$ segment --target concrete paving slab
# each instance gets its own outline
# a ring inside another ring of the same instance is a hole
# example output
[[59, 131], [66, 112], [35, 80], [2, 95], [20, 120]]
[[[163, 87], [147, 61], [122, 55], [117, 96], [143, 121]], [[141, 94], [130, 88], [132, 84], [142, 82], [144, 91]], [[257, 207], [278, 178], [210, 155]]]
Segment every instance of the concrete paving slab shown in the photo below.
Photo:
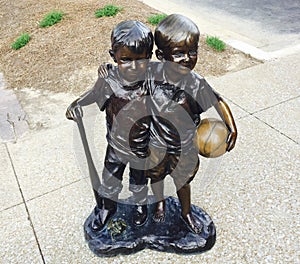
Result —
[[216, 90], [246, 111], [250, 113], [254, 113], [288, 100], [295, 98], [300, 95], [300, 67], [299, 69], [300, 54], [287, 57], [255, 66], [233, 73], [228, 74], [219, 78], [212, 79], [210, 83]]
[[16, 91], [17, 96], [20, 103], [26, 114], [27, 121], [31, 130], [36, 130], [48, 128], [54, 128], [59, 126], [64, 125], [68, 122], [65, 116], [65, 112], [72, 101], [74, 101], [79, 95], [76, 96], [71, 94], [65, 93], [56, 93], [46, 90], [38, 90], [27, 88], [23, 88]]
[[287, 101], [275, 106], [255, 114], [254, 115], [276, 129], [288, 137], [289, 137], [295, 141], [300, 145], [300, 133], [299, 135], [300, 127], [300, 97]]
[[46, 263], [92, 263], [94, 256], [85, 242], [83, 231], [83, 224], [85, 220], [90, 213], [94, 205], [93, 194], [87, 181], [83, 180], [80, 181], [32, 200], [27, 203], [31, 217], [40, 245]]
[[28, 126], [25, 113], [20, 105], [16, 96], [13, 90], [9, 90], [5, 89], [5, 85], [2, 72], [0, 75], [0, 141], [17, 141], [17, 139], [25, 134], [28, 130]]
[[0, 162], [1, 166], [0, 173], [0, 183], [1, 181], [0, 190], [0, 212], [3, 210], [23, 202], [19, 189], [17, 182], [7, 151], [6, 147], [4, 144], [0, 144]]
[[0, 244], [1, 242], [0, 262], [4, 264], [12, 263], [10, 264], [21, 263], [43, 263], [35, 238], [33, 231], [27, 216], [26, 210], [23, 204], [0, 212]]
[[[207, 167], [207, 163], [212, 163], [204, 174], [199, 171], [192, 183], [192, 202], [203, 208], [210, 214], [216, 225], [217, 231], [217, 240], [212, 252], [199, 257], [205, 263], [299, 263], [299, 240], [298, 236], [300, 229], [299, 214], [300, 198], [299, 189], [300, 185], [298, 177], [300, 166], [300, 149], [299, 145], [254, 117], [248, 117], [236, 121], [239, 133], [237, 145], [233, 151], [224, 155], [219, 162], [209, 159], [202, 158], [202, 165]], [[201, 189], [201, 182], [206, 173], [215, 178], [206, 189]]]
[[37, 133], [31, 133], [29, 138], [27, 137], [15, 144], [8, 144], [9, 151], [11, 154], [17, 176], [26, 201], [27, 200], [64, 186], [80, 179], [81, 175], [77, 165], [74, 161], [73, 148], [73, 136], [72, 138], [73, 127], [71, 123], [67, 123], [67, 125], [51, 129], [40, 131]]
[[[234, 118], [237, 119], [239, 119], [247, 116], [251, 113], [249, 113], [243, 109], [238, 105], [231, 101], [230, 98], [228, 98], [224, 95], [220, 93], [220, 89], [223, 93], [224, 90], [220, 88], [222, 84], [218, 81], [218, 78], [214, 77], [208, 77], [210, 78], [205, 78], [212, 87], [219, 93], [228, 105], [230, 108]], [[211, 111], [214, 111], [212, 108], [207, 111], [207, 114], [205, 113], [201, 115], [205, 116], [205, 115], [209, 116]], [[214, 86], [215, 85], [217, 86]]]

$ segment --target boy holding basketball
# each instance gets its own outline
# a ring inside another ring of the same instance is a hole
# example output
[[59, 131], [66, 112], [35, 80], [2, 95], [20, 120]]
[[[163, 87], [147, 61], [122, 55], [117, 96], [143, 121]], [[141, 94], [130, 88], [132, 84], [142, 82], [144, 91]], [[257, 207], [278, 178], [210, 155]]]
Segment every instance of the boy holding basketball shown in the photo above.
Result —
[[147, 174], [151, 181], [151, 187], [157, 201], [153, 218], [157, 222], [163, 222], [165, 218], [165, 202], [163, 194], [163, 180], [168, 174], [172, 176], [182, 209], [181, 216], [191, 230], [196, 233], [201, 233], [201, 225], [191, 213], [191, 198], [190, 183], [199, 169], [198, 149], [193, 143], [193, 139], [200, 121], [200, 114], [213, 106], [217, 110], [230, 132], [227, 141], [227, 151], [233, 150], [235, 144], [237, 132], [233, 117], [228, 106], [219, 95], [209, 85], [204, 78], [191, 71], [196, 66], [198, 45], [200, 33], [196, 25], [189, 19], [181, 15], [174, 14], [167, 17], [159, 23], [155, 31], [155, 43], [158, 48], [156, 55], [159, 60], [164, 63], [163, 67], [153, 63], [150, 71], [153, 75], [148, 81], [148, 88], [152, 100], [151, 111], [152, 122], [150, 136], [150, 147], [151, 151], [149, 168]]

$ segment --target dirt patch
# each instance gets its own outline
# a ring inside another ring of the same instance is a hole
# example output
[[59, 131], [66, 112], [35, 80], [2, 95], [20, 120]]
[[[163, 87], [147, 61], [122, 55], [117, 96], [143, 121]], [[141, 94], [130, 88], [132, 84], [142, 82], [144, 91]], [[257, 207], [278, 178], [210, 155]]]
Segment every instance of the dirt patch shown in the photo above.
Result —
[[[28, 0], [26, 1], [0, 1], [0, 10], [1, 35], [0, 44], [0, 69], [4, 74], [8, 88], [20, 89], [26, 87], [37, 89], [49, 90], [55, 92], [70, 92], [79, 94], [91, 87], [96, 80], [98, 64], [105, 62], [113, 63], [108, 53], [110, 45], [110, 33], [114, 25], [124, 20], [133, 19], [141, 21], [154, 29], [147, 21], [148, 16], [159, 13], [158, 11], [136, 0], [113, 0], [108, 3], [123, 7], [123, 11], [114, 17], [96, 18], [94, 12], [109, 2], [102, 0], [50, 0], [41, 2], [36, 0]], [[221, 53], [214, 51], [205, 44], [205, 36], [202, 36], [199, 51], [199, 58], [195, 71], [204, 76], [220, 76], [228, 72], [237, 71], [254, 65], [260, 62], [230, 47]], [[49, 28], [39, 28], [38, 24], [45, 14], [53, 10], [63, 11], [65, 15], [61, 22]], [[26, 32], [31, 35], [31, 40], [26, 46], [16, 51], [11, 49], [11, 45], [20, 34]]]

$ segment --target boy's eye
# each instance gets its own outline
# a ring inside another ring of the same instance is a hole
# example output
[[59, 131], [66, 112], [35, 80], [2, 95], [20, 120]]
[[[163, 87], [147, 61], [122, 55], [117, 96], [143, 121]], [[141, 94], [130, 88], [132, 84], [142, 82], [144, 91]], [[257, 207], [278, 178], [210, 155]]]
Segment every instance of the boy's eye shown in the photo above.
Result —
[[129, 58], [124, 57], [126, 58], [121, 58], [120, 60], [125, 63], [131, 62], [133, 60]]
[[177, 52], [172, 55], [176, 58], [180, 58], [185, 56], [186, 55], [182, 52]]
[[189, 56], [196, 56], [197, 55], [197, 51], [196, 50], [194, 51], [189, 51]]

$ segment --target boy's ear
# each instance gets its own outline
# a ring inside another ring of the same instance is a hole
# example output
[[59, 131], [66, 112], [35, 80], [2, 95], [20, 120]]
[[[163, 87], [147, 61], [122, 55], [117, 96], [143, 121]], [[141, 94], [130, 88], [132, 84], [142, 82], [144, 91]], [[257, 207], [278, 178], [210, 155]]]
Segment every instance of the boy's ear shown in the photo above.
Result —
[[110, 55], [112, 59], [113, 59], [115, 63], [117, 62], [115, 57], [114, 52], [111, 48], [109, 51], [109, 53]]
[[164, 56], [163, 51], [159, 49], [158, 49], [155, 51], [157, 59], [161, 61], [163, 60]]

